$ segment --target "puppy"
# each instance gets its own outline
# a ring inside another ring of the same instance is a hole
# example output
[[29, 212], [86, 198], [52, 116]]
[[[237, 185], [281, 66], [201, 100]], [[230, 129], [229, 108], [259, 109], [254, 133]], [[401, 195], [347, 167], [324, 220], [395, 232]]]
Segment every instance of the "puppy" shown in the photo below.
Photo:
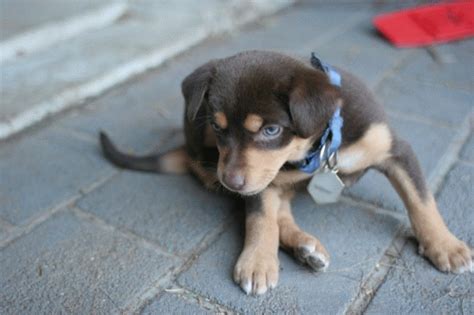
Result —
[[[168, 173], [194, 173], [209, 189], [223, 188], [242, 196], [246, 204], [246, 230], [244, 247], [234, 269], [234, 279], [247, 294], [262, 294], [277, 285], [279, 269], [277, 253], [279, 245], [294, 253], [297, 259], [317, 271], [323, 271], [329, 266], [329, 254], [317, 238], [301, 230], [295, 222], [291, 212], [290, 202], [296, 184], [310, 180], [313, 175], [337, 166], [339, 178], [347, 185], [354, 182], [369, 169], [376, 169], [388, 178], [404, 202], [421, 252], [441, 271], [458, 273], [473, 269], [470, 248], [449, 231], [438, 211], [436, 203], [428, 188], [417, 160], [409, 144], [398, 137], [389, 127], [383, 110], [363, 83], [346, 71], [326, 65], [317, 58], [298, 59], [274, 52], [248, 51], [226, 58], [209, 61], [187, 76], [181, 84], [185, 102], [184, 128], [186, 139], [186, 146], [164, 154], [138, 157], [119, 152], [105, 134], [101, 132], [101, 143], [105, 156], [116, 165], [130, 169]], [[307, 168], [315, 160], [320, 166]]]

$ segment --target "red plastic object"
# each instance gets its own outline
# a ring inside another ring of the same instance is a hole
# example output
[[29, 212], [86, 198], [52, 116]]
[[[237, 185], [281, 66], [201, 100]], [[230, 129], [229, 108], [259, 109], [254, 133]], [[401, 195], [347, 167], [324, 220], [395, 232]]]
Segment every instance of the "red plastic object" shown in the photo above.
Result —
[[376, 28], [391, 42], [398, 47], [413, 47], [445, 42], [474, 36], [474, 0], [472, 1], [462, 1], [423, 6], [380, 15], [375, 17], [373, 21]]

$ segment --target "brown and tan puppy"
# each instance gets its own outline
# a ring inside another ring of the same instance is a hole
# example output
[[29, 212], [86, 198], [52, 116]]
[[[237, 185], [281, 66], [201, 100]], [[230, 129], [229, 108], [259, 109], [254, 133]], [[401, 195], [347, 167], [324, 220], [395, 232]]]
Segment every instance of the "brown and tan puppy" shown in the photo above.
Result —
[[279, 268], [277, 253], [279, 246], [292, 250], [297, 258], [315, 270], [325, 270], [329, 263], [329, 255], [317, 238], [301, 230], [292, 217], [290, 203], [295, 185], [309, 179], [312, 175], [300, 171], [292, 165], [305, 158], [308, 151], [317, 143], [336, 109], [340, 106], [344, 124], [342, 131], [342, 144], [338, 152], [339, 174], [348, 185], [353, 182], [372, 167], [386, 175], [406, 205], [413, 230], [419, 242], [421, 251], [439, 270], [447, 272], [461, 272], [474, 269], [469, 247], [449, 231], [439, 213], [434, 199], [426, 184], [417, 160], [409, 144], [398, 138], [388, 125], [383, 109], [364, 85], [351, 74], [338, 69], [343, 81], [341, 87], [331, 84], [326, 73], [312, 66], [309, 60], [300, 60], [274, 52], [248, 51], [223, 59], [213, 60], [201, 66], [183, 80], [182, 89], [186, 104], [185, 123], [186, 147], [157, 156], [135, 157], [118, 152], [104, 133], [100, 136], [105, 156], [118, 166], [139, 170], [173, 173], [193, 172], [208, 188], [223, 187], [242, 196], [246, 203], [246, 231], [244, 248], [234, 268], [234, 279], [247, 294], [261, 294], [277, 285]]

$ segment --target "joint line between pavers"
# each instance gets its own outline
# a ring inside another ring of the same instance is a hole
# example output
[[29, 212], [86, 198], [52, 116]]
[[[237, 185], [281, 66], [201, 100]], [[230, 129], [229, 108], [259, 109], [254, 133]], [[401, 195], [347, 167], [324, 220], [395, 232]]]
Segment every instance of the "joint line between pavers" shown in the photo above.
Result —
[[365, 282], [361, 284], [358, 293], [353, 300], [349, 303], [344, 312], [345, 315], [361, 314], [365, 311], [370, 302], [375, 295], [377, 290], [382, 284], [392, 266], [402, 251], [407, 240], [406, 236], [406, 228], [401, 225], [391, 243], [384, 253], [379, 261], [371, 271], [368, 276]]
[[226, 231], [226, 227], [232, 222], [232, 216], [227, 217], [223, 223], [205, 236], [192, 252], [189, 253], [183, 263], [173, 267], [164, 275], [151, 287], [145, 290], [144, 293], [140, 294], [125, 308], [133, 313], [140, 311], [145, 306], [163, 290], [162, 288], [167, 286], [170, 283], [176, 280], [177, 276], [191, 267], [194, 262], [199, 256], [203, 252], [208, 249], [211, 245], [217, 241], [222, 234]]
[[407, 114], [403, 113], [403, 112], [392, 109], [386, 109], [386, 112], [391, 116], [401, 119], [424, 124], [434, 127], [438, 128], [442, 128], [450, 130], [457, 130], [456, 126], [449, 123], [444, 122], [436, 120], [429, 118], [427, 118], [424, 116], [413, 113]]
[[321, 36], [314, 39], [308, 44], [302, 46], [301, 50], [315, 49], [314, 46], [324, 44], [329, 41], [333, 38], [343, 33], [348, 29], [356, 24], [361, 22], [367, 17], [360, 11], [357, 15], [350, 18], [344, 22], [341, 23], [339, 27], [328, 30], [324, 32]]
[[345, 196], [345, 195], [340, 197], [340, 201], [349, 205], [360, 207], [364, 209], [375, 213], [392, 217], [404, 224], [408, 223], [406, 214], [399, 213], [394, 210], [389, 210], [364, 200], [358, 199], [351, 196]]
[[[377, 265], [373, 269], [367, 279], [354, 299], [349, 304], [344, 314], [360, 314], [364, 312], [370, 303], [376, 292], [384, 280], [392, 266], [392, 264], [402, 251], [406, 243], [406, 228], [402, 226], [394, 238]], [[428, 178], [428, 185], [435, 195], [440, 188], [442, 183], [452, 167], [458, 161], [459, 154], [463, 146], [467, 142], [470, 132], [470, 121], [474, 111], [472, 111], [464, 121], [445, 152]]]
[[398, 73], [401, 68], [406, 65], [411, 61], [413, 56], [417, 53], [418, 53], [415, 49], [414, 51], [410, 51], [405, 53], [396, 61], [394, 65], [386, 70], [377, 78], [372, 86], [370, 86], [371, 90], [375, 92], [379, 89], [381, 84], [385, 81], [391, 78], [397, 73]]
[[81, 197], [83, 197], [88, 194], [104, 185], [115, 177], [122, 172], [118, 170], [115, 169], [111, 171], [111, 173], [106, 175], [92, 183], [85, 187], [79, 189], [79, 194], [80, 192]]
[[4, 219], [0, 218], [0, 227], [1, 227], [7, 230], [7, 231], [15, 228], [15, 225], [8, 221]]
[[471, 120], [474, 116], [474, 110], [471, 110], [470, 114], [465, 118], [458, 131], [451, 142], [447, 147], [446, 151], [438, 162], [434, 170], [430, 175], [428, 179], [429, 186], [433, 193], [437, 192], [441, 186], [445, 178], [449, 171], [459, 159], [460, 153], [464, 145], [467, 141], [469, 137], [471, 130]]
[[10, 235], [5, 239], [0, 242], [0, 249], [2, 249], [17, 239], [23, 236], [28, 234], [41, 224], [57, 213], [63, 211], [68, 208], [68, 206], [75, 202], [81, 197], [79, 193], [67, 199], [53, 207], [43, 212], [29, 221], [26, 225], [22, 226], [15, 226]]
[[71, 207], [71, 211], [79, 218], [87, 221], [105, 230], [114, 232], [118, 233], [128, 239], [146, 248], [151, 249], [161, 255], [172, 258], [180, 260], [181, 257], [169, 252], [156, 243], [134, 233], [127, 229], [117, 227], [109, 223], [95, 215], [82, 209], [76, 205], [73, 207]]
[[474, 161], [469, 161], [462, 159], [458, 159], [460, 160], [456, 161], [462, 165], [465, 165], [470, 167], [474, 167]]
[[196, 293], [188, 288], [175, 284], [172, 288], [164, 289], [165, 294], [175, 294], [182, 299], [190, 302], [199, 306], [199, 307], [211, 312], [221, 314], [239, 314], [236, 310], [231, 309], [211, 299], [200, 294]]

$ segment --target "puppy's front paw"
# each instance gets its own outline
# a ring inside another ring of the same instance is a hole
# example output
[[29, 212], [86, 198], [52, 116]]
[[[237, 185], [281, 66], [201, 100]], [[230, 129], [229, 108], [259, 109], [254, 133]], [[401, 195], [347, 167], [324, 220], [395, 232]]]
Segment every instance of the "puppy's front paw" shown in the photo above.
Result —
[[466, 271], [474, 272], [474, 265], [473, 265], [471, 249], [466, 244], [450, 234], [442, 238], [430, 242], [424, 245], [420, 244], [419, 249], [419, 253], [429, 258], [434, 265], [441, 271], [446, 272], [462, 273]]
[[294, 249], [295, 255], [298, 260], [308, 265], [315, 271], [320, 271], [324, 272], [329, 265], [330, 260], [329, 255], [325, 249], [316, 241], [310, 241], [300, 245]]
[[244, 251], [239, 258], [234, 269], [234, 280], [243, 290], [247, 294], [255, 294], [259, 295], [265, 293], [267, 290], [275, 287], [278, 281], [279, 263], [276, 255], [266, 253], [251, 251], [253, 252]]

